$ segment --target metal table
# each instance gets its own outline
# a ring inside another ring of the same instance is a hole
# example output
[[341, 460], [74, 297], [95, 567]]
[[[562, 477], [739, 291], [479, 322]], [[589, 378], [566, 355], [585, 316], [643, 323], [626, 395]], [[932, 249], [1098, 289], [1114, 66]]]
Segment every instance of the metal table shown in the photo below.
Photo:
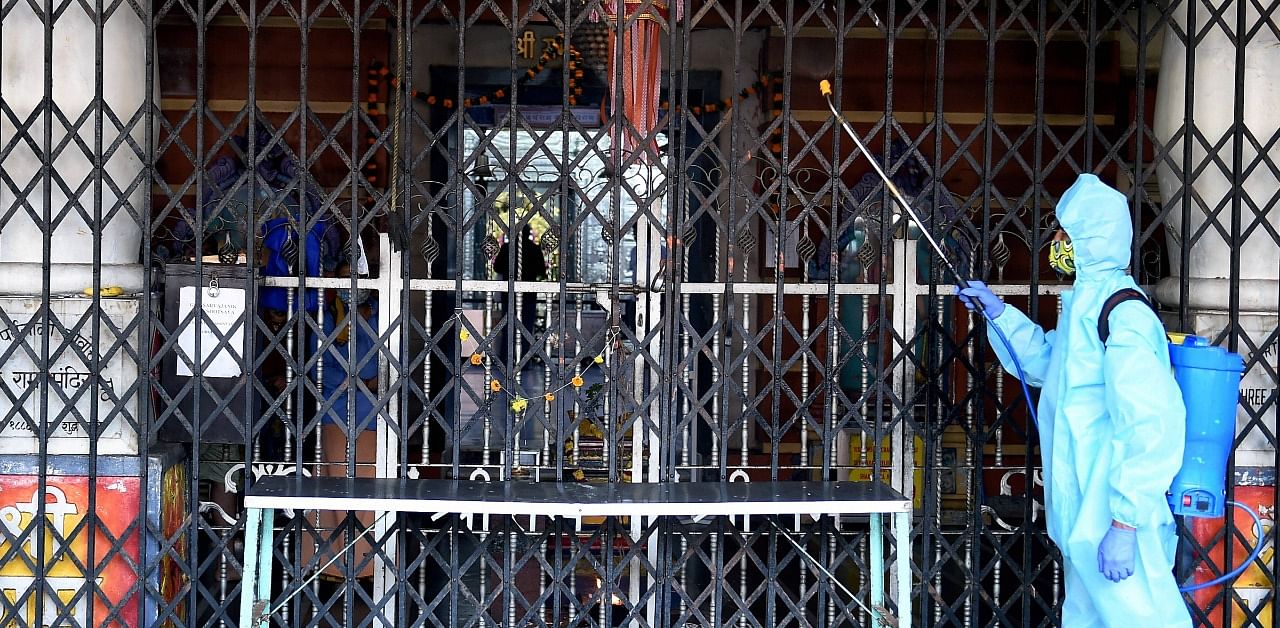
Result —
[[[412, 513], [565, 517], [614, 516], [670, 516], [694, 518], [753, 515], [868, 515], [870, 520], [871, 608], [885, 608], [883, 515], [890, 515], [897, 554], [894, 570], [900, 598], [910, 596], [910, 533], [911, 501], [881, 483], [839, 482], [617, 483], [609, 484], [503, 481], [428, 480], [267, 476], [254, 484], [244, 498], [247, 511], [245, 558], [241, 600], [242, 625], [265, 628], [271, 613], [270, 600], [272, 579], [274, 516], [275, 509]], [[877, 613], [877, 625], [911, 628], [910, 599], [900, 599], [896, 624]]]

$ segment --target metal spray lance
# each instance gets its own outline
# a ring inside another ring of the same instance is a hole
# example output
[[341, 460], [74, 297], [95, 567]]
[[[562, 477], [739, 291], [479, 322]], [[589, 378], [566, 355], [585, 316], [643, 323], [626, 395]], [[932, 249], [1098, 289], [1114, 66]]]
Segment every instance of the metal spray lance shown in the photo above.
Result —
[[[912, 205], [906, 201], [896, 186], [886, 174], [836, 107], [832, 99], [832, 87], [830, 81], [824, 79], [819, 83], [820, 89], [829, 108], [841, 126], [870, 164], [897, 202], [920, 227], [921, 234], [956, 280], [958, 288], [969, 286], [969, 281], [950, 260], [923, 220], [920, 219]], [[998, 325], [995, 325], [990, 314], [978, 302], [977, 309], [990, 324], [989, 328], [993, 330], [1011, 357], [1028, 406], [1028, 410], [1034, 422], [1039, 423], [1033, 398], [1030, 392], [1022, 366], [1008, 339]]]
[[871, 155], [856, 133], [851, 128], [832, 102], [832, 89], [830, 81], [823, 79], [820, 83], [820, 88], [830, 109], [847, 134], [854, 142], [859, 150], [864, 154], [874, 170], [884, 183], [897, 202], [921, 228], [921, 233], [931, 247], [954, 277], [963, 285], [967, 285], [966, 279], [950, 261], [940, 245], [926, 227], [926, 223], [917, 215], [912, 205], [906, 201], [896, 186], [883, 170], [880, 165]]

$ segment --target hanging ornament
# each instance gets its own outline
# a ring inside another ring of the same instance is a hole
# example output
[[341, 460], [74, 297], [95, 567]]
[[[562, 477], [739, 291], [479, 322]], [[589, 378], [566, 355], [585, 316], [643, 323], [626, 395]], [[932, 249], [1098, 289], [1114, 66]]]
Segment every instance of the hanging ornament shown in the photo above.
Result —
[[549, 256], [557, 250], [559, 242], [558, 236], [552, 232], [548, 231], [543, 233], [539, 241], [539, 243], [544, 255]]
[[420, 249], [420, 253], [426, 261], [429, 269], [433, 265], [440, 252], [440, 247], [430, 232], [424, 240], [423, 244]]
[[682, 239], [685, 247], [691, 247], [697, 236], [697, 231], [692, 221], [687, 223], [682, 235]]
[[232, 242], [230, 234], [224, 231], [224, 240], [219, 248], [218, 257], [220, 262], [224, 264], [234, 264], [238, 261], [239, 251]]
[[861, 246], [856, 254], [857, 261], [863, 270], [870, 269], [878, 261], [879, 255], [878, 245], [875, 240], [869, 239]]
[[816, 254], [817, 248], [816, 244], [809, 237], [806, 231], [802, 235], [797, 245], [797, 252], [802, 263], [806, 263]]
[[481, 245], [481, 249], [486, 259], [492, 260], [497, 256], [501, 246], [496, 238], [492, 234], [488, 234], [484, 239]]
[[295, 233], [290, 224], [288, 235], [281, 247], [280, 252], [280, 257], [285, 261], [287, 268], [287, 274], [292, 275], [296, 273], [298, 254]]
[[[622, 116], [620, 134], [617, 126], [610, 125], [614, 149], [621, 150], [624, 158], [639, 150], [638, 162], [648, 164], [657, 151], [656, 143], [648, 139], [658, 120], [663, 26], [669, 23], [673, 3], [675, 21], [682, 18], [684, 0], [603, 0], [604, 17], [609, 24], [609, 60], [607, 75], [611, 98], [610, 117]], [[599, 20], [599, 12], [593, 12], [593, 19]]]
[[1011, 258], [1011, 251], [1005, 242], [1002, 232], [997, 237], [996, 242], [990, 247], [990, 256], [992, 261], [995, 265], [998, 274], [1002, 274], [1005, 267]]

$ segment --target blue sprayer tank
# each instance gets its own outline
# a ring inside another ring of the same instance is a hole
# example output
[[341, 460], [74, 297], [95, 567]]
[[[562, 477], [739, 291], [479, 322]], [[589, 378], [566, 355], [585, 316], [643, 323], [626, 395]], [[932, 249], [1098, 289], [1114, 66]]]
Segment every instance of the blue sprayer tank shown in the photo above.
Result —
[[1171, 487], [1169, 502], [1174, 514], [1195, 517], [1223, 517], [1225, 508], [1227, 464], [1235, 434], [1236, 416], [1240, 382], [1245, 368], [1242, 356], [1210, 344], [1206, 337], [1171, 335], [1169, 350], [1175, 378], [1182, 393], [1186, 410], [1186, 441], [1182, 466]]

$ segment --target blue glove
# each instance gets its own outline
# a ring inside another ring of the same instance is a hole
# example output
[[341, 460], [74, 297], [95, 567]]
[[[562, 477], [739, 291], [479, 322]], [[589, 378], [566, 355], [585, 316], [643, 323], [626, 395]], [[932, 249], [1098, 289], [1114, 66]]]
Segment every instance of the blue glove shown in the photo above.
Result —
[[983, 282], [974, 280], [967, 283], [969, 287], [960, 289], [957, 296], [969, 311], [975, 311], [979, 304], [990, 319], [995, 319], [1003, 312], [1005, 305]]
[[1100, 573], [1113, 582], [1120, 582], [1134, 573], [1135, 565], [1136, 541], [1136, 530], [1119, 528], [1112, 526], [1108, 530], [1099, 547], [1098, 554], [1098, 565]]

